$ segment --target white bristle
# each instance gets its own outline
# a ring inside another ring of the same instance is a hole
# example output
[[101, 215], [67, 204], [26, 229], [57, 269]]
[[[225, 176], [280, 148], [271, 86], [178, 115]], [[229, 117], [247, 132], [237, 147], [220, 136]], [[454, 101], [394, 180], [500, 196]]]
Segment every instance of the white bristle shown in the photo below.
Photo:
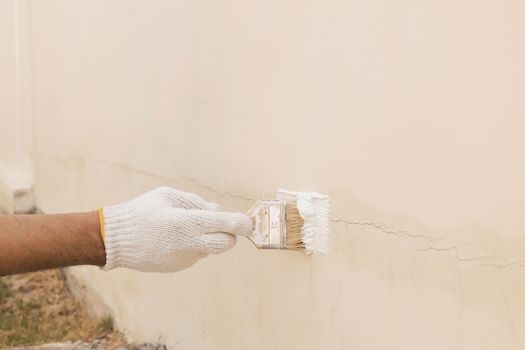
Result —
[[304, 221], [304, 225], [302, 231], [303, 239], [306, 254], [311, 254], [317, 252], [324, 253], [328, 253], [330, 244], [329, 237], [330, 228], [329, 225], [329, 196], [313, 192], [294, 192], [278, 189], [278, 198], [290, 201], [296, 201], [299, 212]]

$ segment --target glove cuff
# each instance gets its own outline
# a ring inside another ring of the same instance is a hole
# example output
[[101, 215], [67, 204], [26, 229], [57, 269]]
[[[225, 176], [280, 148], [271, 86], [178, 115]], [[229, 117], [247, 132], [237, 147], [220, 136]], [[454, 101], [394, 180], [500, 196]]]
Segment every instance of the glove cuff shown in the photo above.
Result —
[[125, 267], [132, 268], [137, 259], [136, 238], [134, 232], [136, 225], [135, 215], [133, 215], [132, 205], [126, 203], [124, 204], [101, 208], [99, 211], [101, 230], [101, 234], [104, 242], [106, 258], [106, 263], [103, 268], [105, 271], [120, 267]]

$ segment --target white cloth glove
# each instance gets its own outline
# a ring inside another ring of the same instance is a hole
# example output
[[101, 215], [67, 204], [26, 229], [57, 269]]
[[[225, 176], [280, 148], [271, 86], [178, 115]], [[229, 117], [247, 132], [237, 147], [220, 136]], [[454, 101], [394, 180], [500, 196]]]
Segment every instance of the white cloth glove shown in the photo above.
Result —
[[106, 260], [105, 271], [122, 266], [144, 272], [174, 272], [188, 267], [209, 254], [219, 254], [233, 247], [237, 241], [235, 235], [248, 235], [253, 227], [252, 220], [246, 215], [241, 213], [219, 212], [216, 204], [207, 202], [196, 195], [162, 187], [122, 204], [101, 209], [101, 222], [106, 252]]

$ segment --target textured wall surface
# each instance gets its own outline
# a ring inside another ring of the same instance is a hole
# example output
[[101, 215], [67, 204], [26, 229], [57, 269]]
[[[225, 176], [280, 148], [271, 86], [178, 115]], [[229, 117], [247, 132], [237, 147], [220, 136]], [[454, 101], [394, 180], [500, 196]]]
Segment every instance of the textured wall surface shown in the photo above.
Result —
[[72, 272], [113, 310], [116, 325], [134, 341], [165, 341], [171, 348], [192, 349], [387, 349], [520, 349], [525, 347], [525, 102], [525, 3], [520, 1], [287, 1], [27, 1], [32, 53], [32, 155], [37, 205], [46, 212], [86, 210], [123, 201], [162, 184], [197, 193], [229, 210], [245, 211], [259, 198], [272, 196], [278, 187], [327, 193], [332, 197], [332, 253], [310, 257], [294, 252], [260, 252], [243, 240], [227, 254], [206, 259], [192, 268], [175, 274], [143, 274], [123, 270], [104, 273], [95, 268], [76, 268]]

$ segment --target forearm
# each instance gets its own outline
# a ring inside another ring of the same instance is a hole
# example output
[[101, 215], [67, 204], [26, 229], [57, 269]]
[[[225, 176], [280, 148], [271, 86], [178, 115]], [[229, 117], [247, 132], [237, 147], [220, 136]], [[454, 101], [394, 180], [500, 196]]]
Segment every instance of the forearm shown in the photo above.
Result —
[[[124, 203], [106, 207], [97, 212], [49, 215], [0, 215], [0, 276], [52, 268], [80, 265], [94, 265], [103, 266], [105, 271], [117, 268], [127, 268], [147, 272], [175, 272], [193, 265], [199, 260], [211, 254], [219, 254], [233, 247], [236, 241], [235, 235], [247, 236], [253, 229], [253, 221], [246, 214], [217, 211], [217, 204], [207, 202], [198, 196], [166, 187], [161, 187]], [[105, 238], [101, 238], [101, 222]]]
[[100, 226], [97, 212], [48, 215], [0, 215], [0, 276], [44, 269], [77, 265], [94, 265], [103, 266], [105, 262], [104, 244], [100, 235]]

